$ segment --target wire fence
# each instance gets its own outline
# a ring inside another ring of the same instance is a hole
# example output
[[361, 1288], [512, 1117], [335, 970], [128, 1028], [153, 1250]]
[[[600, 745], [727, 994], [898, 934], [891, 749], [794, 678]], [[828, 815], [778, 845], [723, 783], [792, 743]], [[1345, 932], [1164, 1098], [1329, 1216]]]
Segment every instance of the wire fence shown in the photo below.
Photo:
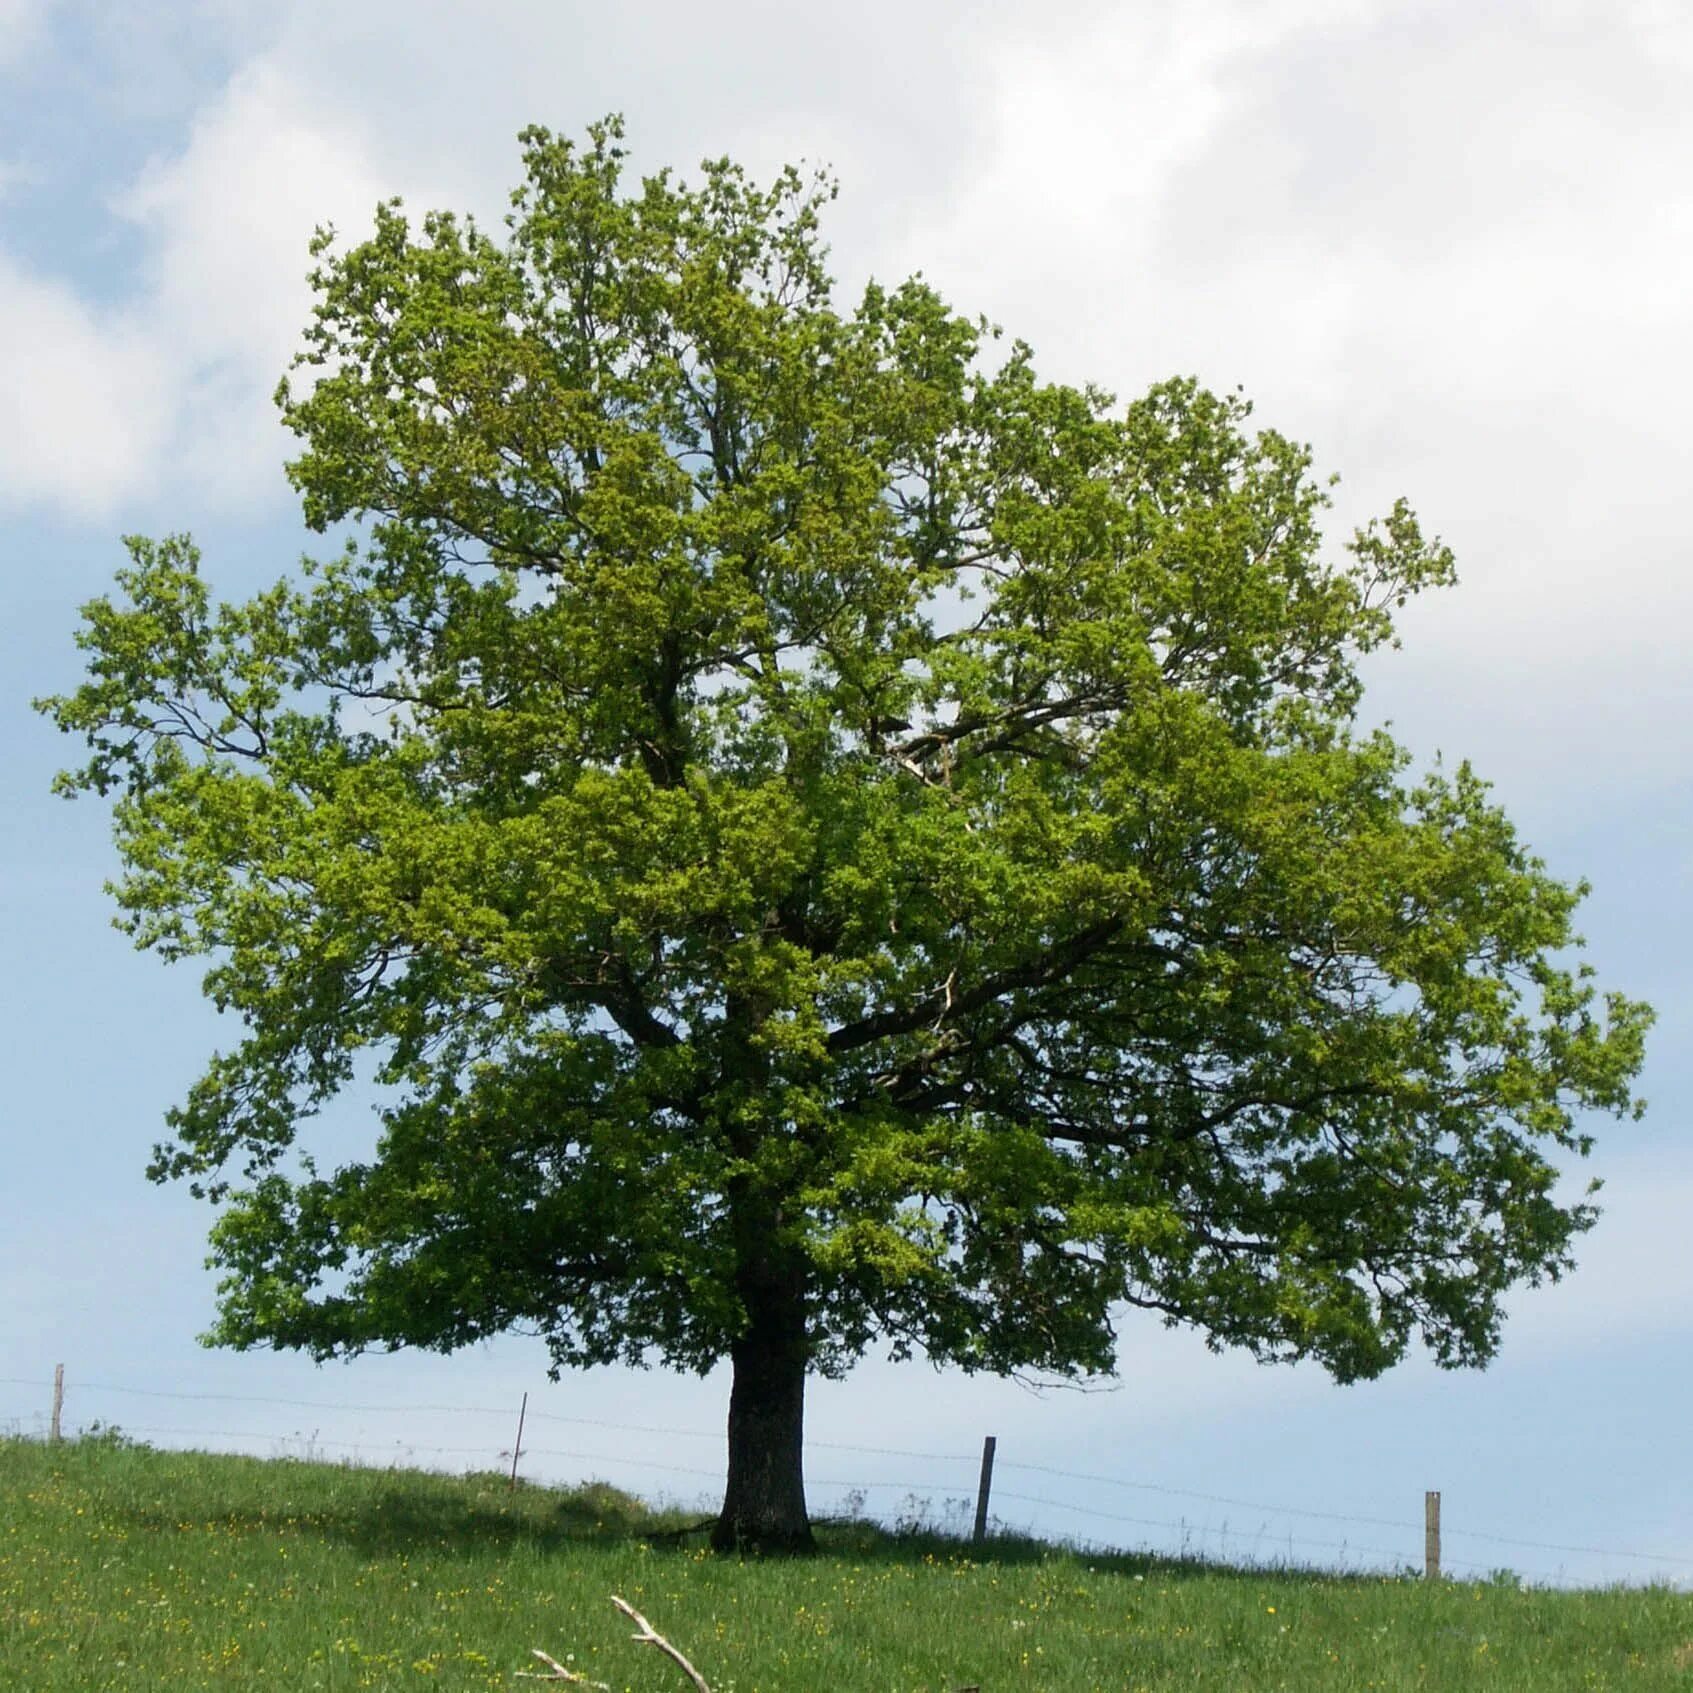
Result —
[[[1080, 1484], [1094, 1491], [1086, 1501], [994, 1485], [991, 1502], [1058, 1512], [1079, 1523], [1070, 1540], [1095, 1549], [1121, 1545], [1123, 1529], [1137, 1530], [1137, 1549], [1156, 1555], [1217, 1558], [1257, 1564], [1286, 1553], [1287, 1561], [1364, 1569], [1372, 1559], [1400, 1572], [1415, 1565], [1411, 1549], [1423, 1546], [1424, 1522], [1243, 1498], [1126, 1476], [1088, 1472], [997, 1457], [995, 1473]], [[855, 1514], [886, 1523], [959, 1529], [967, 1519], [981, 1454], [918, 1450], [807, 1439], [806, 1450], [963, 1467], [950, 1479], [929, 1474], [917, 1479], [807, 1474], [807, 1488], [823, 1514]], [[502, 1466], [515, 1460], [510, 1443], [436, 1444], [398, 1438], [381, 1444], [270, 1429], [234, 1429], [123, 1421], [123, 1435], [201, 1445], [208, 1441], [236, 1442], [236, 1451], [267, 1447], [274, 1456], [344, 1454], [344, 1461], [367, 1464], [451, 1459], [459, 1469]], [[90, 1394], [181, 1403], [221, 1404], [404, 1418], [431, 1415], [512, 1419], [515, 1406], [356, 1402], [149, 1388], [111, 1382], [76, 1381], [78, 1400]], [[1693, 1555], [1527, 1538], [1447, 1523], [1441, 1537], [1510, 1550], [1618, 1560], [1649, 1579], [1693, 1581]], [[532, 1444], [524, 1439], [515, 1457], [619, 1468], [658, 1477], [692, 1478], [718, 1485], [723, 1468], [681, 1464], [634, 1453]], [[1096, 1489], [1251, 1512], [1262, 1517], [1256, 1532], [1179, 1517], [1153, 1518], [1102, 1507]], [[723, 1430], [673, 1427], [567, 1415], [531, 1408], [527, 1421], [654, 1439], [723, 1443]], [[1270, 1522], [1337, 1524], [1404, 1535], [1396, 1546], [1306, 1535]], [[0, 1429], [46, 1431], [40, 1407], [11, 1415], [0, 1412]], [[1440, 1568], [1488, 1577], [1501, 1573], [1501, 1564], [1441, 1557]], [[1522, 1568], [1512, 1562], [1513, 1575], [1554, 1584], [1567, 1579], [1564, 1569]], [[0, 1377], [0, 1387], [53, 1390], [41, 1377]], [[81, 1421], [75, 1433], [117, 1427], [110, 1418]], [[902, 1503], [869, 1509], [891, 1494]], [[996, 1509], [997, 1527], [1016, 1526]], [[1157, 1531], [1163, 1545], [1148, 1542], [1145, 1531]], [[945, 1503], [937, 1518], [933, 1502], [938, 1495]]]

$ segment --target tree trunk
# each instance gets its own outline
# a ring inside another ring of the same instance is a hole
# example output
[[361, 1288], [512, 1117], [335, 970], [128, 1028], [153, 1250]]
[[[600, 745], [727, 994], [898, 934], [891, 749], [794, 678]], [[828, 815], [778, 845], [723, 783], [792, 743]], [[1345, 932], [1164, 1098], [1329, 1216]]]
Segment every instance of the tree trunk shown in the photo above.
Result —
[[730, 1084], [718, 1108], [726, 1113], [730, 1146], [742, 1167], [726, 1186], [736, 1287], [745, 1325], [730, 1347], [733, 1372], [728, 1420], [728, 1469], [724, 1504], [712, 1535], [713, 1549], [781, 1553], [810, 1552], [814, 1544], [805, 1504], [803, 1474], [803, 1407], [809, 1348], [806, 1300], [807, 1267], [784, 1216], [783, 1193], [755, 1175], [762, 1138], [784, 1132], [785, 1124], [767, 1121], [758, 1106], [767, 1104], [770, 1057], [756, 1037], [770, 1008], [756, 995], [730, 994], [725, 1011], [723, 1074]]
[[732, 1348], [733, 1375], [728, 1422], [728, 1475], [723, 1509], [711, 1537], [714, 1549], [786, 1553], [811, 1551], [814, 1544], [805, 1502], [803, 1472], [803, 1408], [808, 1349], [804, 1308], [796, 1276], [784, 1286], [760, 1276], [755, 1287], [743, 1285], [750, 1325]]

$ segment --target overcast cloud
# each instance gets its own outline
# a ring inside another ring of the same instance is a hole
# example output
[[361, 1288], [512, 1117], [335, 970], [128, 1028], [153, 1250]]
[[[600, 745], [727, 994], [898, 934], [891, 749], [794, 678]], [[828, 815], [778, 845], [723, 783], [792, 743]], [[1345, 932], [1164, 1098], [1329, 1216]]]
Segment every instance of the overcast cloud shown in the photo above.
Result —
[[[514, 131], [530, 120], [572, 131], [608, 109], [626, 110], [640, 166], [729, 152], [766, 171], [799, 154], [835, 167], [845, 190], [830, 229], [844, 282], [925, 269], [956, 302], [1033, 341], [1049, 374], [1133, 391], [1177, 370], [1254, 395], [1265, 420], [1315, 444], [1320, 463], [1344, 473], [1340, 530], [1406, 492], [1456, 548], [1467, 589], [1417, 624], [1420, 652], [1457, 681], [1485, 665], [1518, 686], [1553, 659], [1570, 672], [1551, 725], [1515, 727], [1525, 757], [1537, 735], [1578, 733], [1626, 684], [1670, 735], [1651, 738], [1678, 761], [1687, 751], [1677, 633], [1691, 608], [1675, 514], [1687, 479], [1683, 432], [1667, 427], [1692, 361], [1693, 212], [1681, 181], [1693, 147], [1687, 20], [1672, 6], [1283, 4], [1164, 7], [1064, 4], [954, 8], [612, 7], [366, 3], [195, 7], [162, 32], [132, 12], [88, 37], [110, 72], [157, 86], [161, 41], [220, 40], [234, 60], [167, 145], [133, 161], [108, 211], [142, 240], [124, 295], [88, 298], [78, 279], [42, 266], [0, 266], [0, 355], [23, 376], [0, 420], [0, 502], [105, 517], [176, 487], [224, 514], [274, 513], [286, 499], [270, 394], [306, 316], [305, 240], [325, 220], [356, 236], [379, 196], [473, 208], [496, 220], [517, 172]], [[48, 48], [41, 13], [13, 2], [12, 67]], [[1613, 729], [1647, 757], [1643, 719]]]

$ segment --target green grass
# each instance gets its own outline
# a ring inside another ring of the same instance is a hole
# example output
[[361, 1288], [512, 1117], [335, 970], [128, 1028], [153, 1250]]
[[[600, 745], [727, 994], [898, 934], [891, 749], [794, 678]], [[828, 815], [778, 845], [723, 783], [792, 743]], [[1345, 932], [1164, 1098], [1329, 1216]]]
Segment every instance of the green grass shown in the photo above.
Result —
[[790, 1564], [712, 1557], [693, 1542], [650, 1539], [674, 1525], [609, 1487], [508, 1492], [503, 1480], [163, 1452], [92, 1440], [60, 1445], [0, 1440], [0, 1687], [11, 1693], [98, 1693], [105, 1689], [508, 1689], [538, 1685], [513, 1679], [537, 1645], [612, 1688], [658, 1693], [685, 1686], [674, 1666], [635, 1642], [607, 1598], [621, 1593], [694, 1660], [716, 1693], [937, 1693], [975, 1683], [986, 1693], [1225, 1689], [1329, 1693], [1389, 1690], [1693, 1689], [1693, 1598], [1657, 1588], [1567, 1591], [1217, 1567], [1067, 1551], [1019, 1540], [977, 1548], [850, 1525], [827, 1529], [823, 1554]]

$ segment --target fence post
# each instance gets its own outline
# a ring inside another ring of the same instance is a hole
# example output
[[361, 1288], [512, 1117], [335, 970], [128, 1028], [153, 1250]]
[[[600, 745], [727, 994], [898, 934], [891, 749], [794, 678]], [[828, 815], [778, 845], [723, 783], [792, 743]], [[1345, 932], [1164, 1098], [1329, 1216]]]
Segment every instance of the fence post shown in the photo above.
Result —
[[509, 1490], [515, 1491], [518, 1462], [521, 1455], [521, 1443], [526, 1413], [527, 1395], [526, 1390], [522, 1397], [516, 1440], [513, 1448]]
[[60, 1362], [55, 1369], [54, 1386], [51, 1417], [51, 1442], [58, 1443], [62, 1437], [62, 1413], [64, 1394], [64, 1365]]
[[996, 1438], [990, 1434], [984, 1440], [973, 1534], [973, 1542], [980, 1543], [985, 1540], [987, 1532], [989, 1502], [996, 1443]]
[[1433, 1581], [1440, 1579], [1441, 1548], [1440, 1543], [1440, 1504], [1441, 1496], [1439, 1491], [1425, 1491], [1425, 1579]]

